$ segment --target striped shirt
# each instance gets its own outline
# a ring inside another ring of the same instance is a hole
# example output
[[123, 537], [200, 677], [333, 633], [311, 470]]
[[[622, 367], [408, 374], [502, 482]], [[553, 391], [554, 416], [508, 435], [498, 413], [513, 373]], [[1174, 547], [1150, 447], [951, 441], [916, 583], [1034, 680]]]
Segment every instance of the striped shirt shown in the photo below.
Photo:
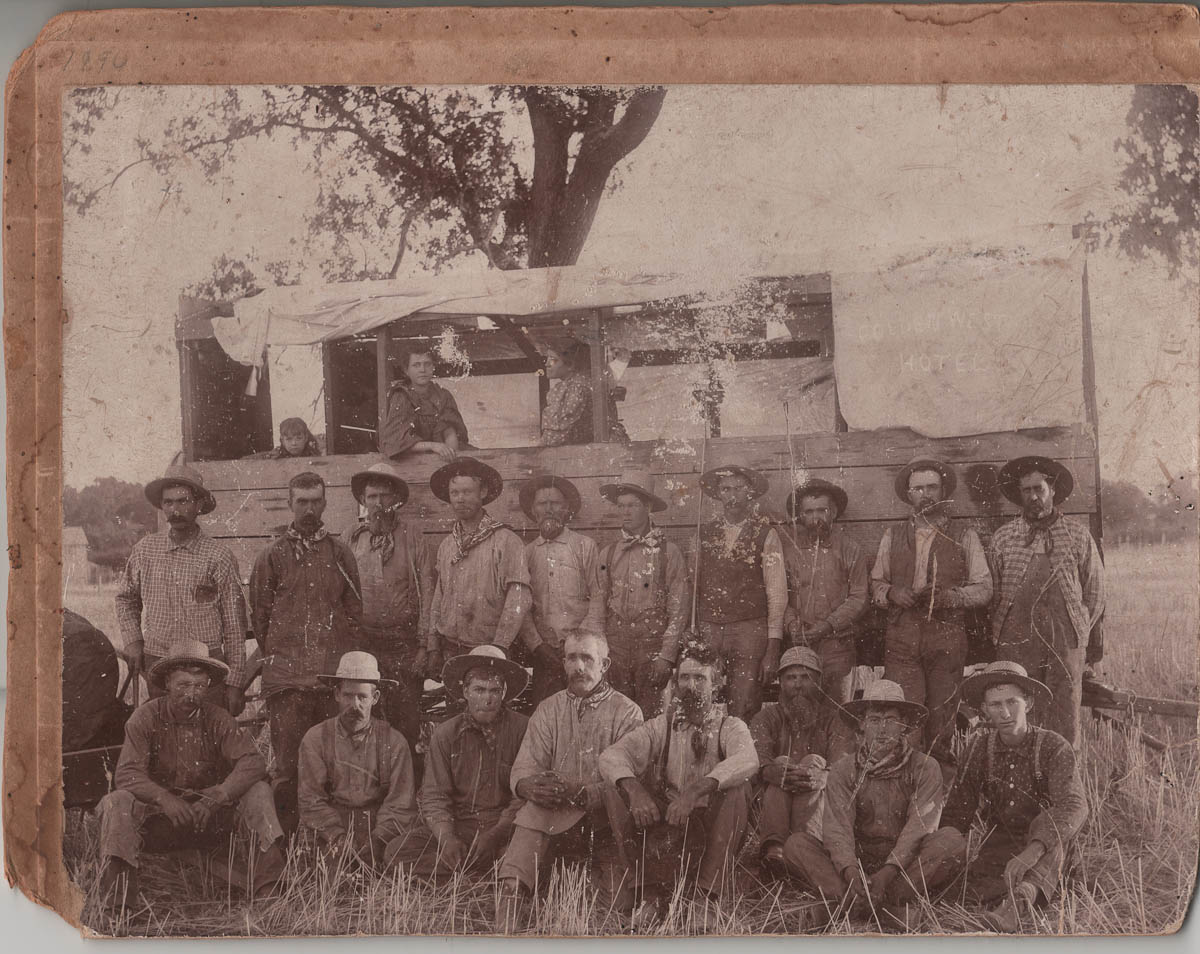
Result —
[[182, 543], [173, 543], [165, 530], [144, 537], [133, 546], [116, 598], [116, 610], [124, 647], [143, 640], [146, 655], [168, 656], [173, 643], [184, 640], [200, 640], [231, 667], [227, 684], [241, 686], [245, 662], [245, 642], [249, 626], [237, 562], [231, 551], [199, 531]]

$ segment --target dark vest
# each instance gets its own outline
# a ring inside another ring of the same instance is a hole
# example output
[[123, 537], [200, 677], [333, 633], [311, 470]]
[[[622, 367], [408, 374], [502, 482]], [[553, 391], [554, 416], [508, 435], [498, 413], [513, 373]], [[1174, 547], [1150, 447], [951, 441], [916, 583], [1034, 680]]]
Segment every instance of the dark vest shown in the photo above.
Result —
[[699, 597], [699, 617], [701, 621], [721, 624], [767, 617], [767, 595], [762, 573], [763, 567], [762, 552], [771, 526], [768, 519], [760, 515], [751, 515], [745, 522], [732, 550], [726, 550], [723, 524], [719, 522], [704, 526], [701, 533], [701, 551]]
[[[932, 543], [927, 566], [926, 585], [934, 581], [933, 572], [936, 559], [937, 574], [935, 584], [937, 590], [959, 587], [968, 581], [968, 562], [962, 538], [966, 528], [955, 528], [948, 522], [937, 531]], [[911, 587], [916, 564], [916, 538], [914, 521], [910, 519], [903, 524], [893, 528], [889, 558], [891, 583]], [[956, 621], [962, 619], [963, 611], [958, 609], [934, 610], [933, 616], [938, 619]], [[916, 608], [923, 616], [928, 612], [928, 602], [924, 601]]]

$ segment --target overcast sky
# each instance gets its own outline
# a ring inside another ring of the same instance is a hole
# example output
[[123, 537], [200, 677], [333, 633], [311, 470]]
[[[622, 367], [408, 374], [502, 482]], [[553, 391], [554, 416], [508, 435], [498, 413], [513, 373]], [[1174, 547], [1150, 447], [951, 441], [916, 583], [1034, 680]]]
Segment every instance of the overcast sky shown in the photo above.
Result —
[[[650, 268], [752, 268], [761, 261], [792, 262], [797, 272], [871, 267], [906, 249], [956, 242], [983, 245], [1019, 244], [1045, 223], [1076, 223], [1090, 212], [1100, 219], [1129, 200], [1116, 187], [1121, 162], [1113, 143], [1125, 134], [1128, 88], [1090, 87], [675, 87], [670, 90], [653, 131], [621, 167], [591, 231], [579, 264], [626, 262]], [[64, 362], [64, 480], [75, 487], [107, 474], [142, 483], [160, 470], [181, 444], [178, 375], [173, 322], [181, 289], [210, 275], [215, 258], [255, 253], [261, 262], [293, 256], [306, 231], [303, 216], [316, 194], [320, 172], [283, 140], [243, 144], [216, 184], [207, 184], [196, 169], [183, 174], [177, 191], [163, 192], [163, 181], [148, 168], [134, 167], [84, 217], [67, 210], [63, 269], [69, 319]], [[1195, 286], [1170, 280], [1164, 267], [1101, 250], [1089, 260], [1101, 422], [1103, 476], [1161, 484], [1163, 467], [1176, 477], [1195, 473], [1197, 453], [1197, 307]], [[210, 88], [124, 88], [117, 110], [96, 123], [89, 153], [68, 153], [65, 174], [74, 179], [136, 159], [136, 137], [152, 135], [168, 116], [189, 115], [215, 94]], [[364, 257], [387, 262], [390, 250], [363, 248]], [[303, 280], [320, 280], [314, 263], [305, 263]], [[512, 128], [525, 136], [524, 120], [515, 116]]]

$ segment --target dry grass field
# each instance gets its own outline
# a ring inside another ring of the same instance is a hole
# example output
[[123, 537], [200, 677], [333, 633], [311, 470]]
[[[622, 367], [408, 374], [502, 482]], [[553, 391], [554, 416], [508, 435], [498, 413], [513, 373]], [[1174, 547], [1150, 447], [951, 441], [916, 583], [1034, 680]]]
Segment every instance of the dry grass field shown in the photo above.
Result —
[[[1110, 723], [1088, 721], [1083, 769], [1091, 814], [1082, 836], [1080, 870], [1065, 895], [1041, 913], [1030, 930], [1040, 934], [1150, 934], [1173, 930], [1182, 920], [1193, 890], [1197, 856], [1200, 771], [1195, 726], [1154, 718], [1143, 725], [1147, 732], [1170, 743], [1165, 752], [1153, 752]], [[73, 812], [67, 822], [66, 863], [85, 894], [84, 921], [96, 932], [136, 935], [453, 934], [489, 931], [493, 885], [489, 879], [465, 878], [431, 887], [391, 874], [381, 876], [309, 862], [297, 854], [278, 894], [252, 903], [225, 888], [200, 860], [181, 856], [149, 859], [143, 869], [141, 901], [117, 924], [102, 914], [96, 900], [95, 818]], [[1198, 555], [1196, 548], [1154, 547], [1110, 551], [1106, 658], [1098, 672], [1105, 681], [1149, 696], [1197, 699]], [[752, 845], [745, 851], [733, 884], [719, 906], [682, 895], [675, 897], [664, 919], [637, 928], [644, 935], [744, 935], [798, 933], [813, 930], [819, 905], [795, 887], [761, 880]], [[529, 934], [586, 935], [628, 933], [630, 927], [597, 907], [578, 869], [558, 868], [531, 914]], [[982, 923], [951, 896], [915, 911], [914, 931], [939, 933], [978, 932]], [[116, 633], [110, 590], [71, 592], [66, 603], [109, 633]], [[833, 934], [877, 933], [879, 924], [838, 919], [820, 931]]]

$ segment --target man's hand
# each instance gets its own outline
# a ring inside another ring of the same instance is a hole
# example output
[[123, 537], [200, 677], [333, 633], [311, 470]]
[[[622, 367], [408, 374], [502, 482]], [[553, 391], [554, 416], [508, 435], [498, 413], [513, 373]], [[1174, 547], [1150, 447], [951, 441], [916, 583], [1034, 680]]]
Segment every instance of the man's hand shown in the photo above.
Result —
[[805, 628], [803, 634], [803, 641], [807, 644], [818, 642], [832, 635], [834, 631], [833, 626], [825, 620], [810, 627]]
[[1024, 880], [1026, 874], [1041, 858], [1045, 851], [1040, 842], [1033, 842], [1009, 861], [1004, 870], [1004, 879], [1007, 886], [1011, 890]]
[[190, 805], [195, 821], [195, 826], [198, 831], [205, 828], [219, 809], [225, 805], [227, 800], [224, 792], [218, 786], [210, 786], [200, 792], [200, 799]]
[[962, 598], [960, 592], [955, 588], [940, 589], [934, 593], [933, 606], [936, 609], [951, 609], [960, 608], [962, 604]]
[[559, 809], [566, 805], [568, 798], [567, 787], [562, 778], [553, 772], [545, 772], [522, 779], [517, 786], [516, 795], [537, 805], [551, 809]]
[[193, 811], [193, 806], [178, 796], [171, 793], [166, 793], [159, 800], [158, 806], [174, 827], [180, 828], [191, 829], [195, 827], [196, 815]]
[[785, 621], [784, 628], [787, 635], [792, 639], [793, 643], [802, 644], [805, 642], [805, 638], [804, 625], [798, 616], [792, 616]]
[[706, 796], [717, 790], [718, 784], [716, 780], [706, 776], [689, 785], [669, 801], [666, 816], [667, 823], [681, 828], [699, 806], [702, 799]]
[[809, 792], [819, 790], [824, 787], [826, 773], [822, 770], [792, 762], [787, 768], [781, 788], [789, 792]]
[[910, 609], [916, 606], [918, 595], [915, 591], [908, 587], [900, 585], [890, 585], [887, 595], [888, 600], [900, 607]]
[[774, 681], [778, 670], [781, 653], [781, 639], [771, 639], [761, 662], [759, 676], [761, 685], [767, 685]]
[[637, 778], [625, 778], [618, 783], [622, 790], [628, 797], [629, 809], [637, 828], [646, 828], [658, 822], [661, 818], [660, 808]]
[[138, 640], [128, 644], [121, 649], [121, 654], [129, 667], [135, 674], [143, 671], [144, 667], [144, 640]]
[[230, 685], [225, 686], [225, 694], [226, 706], [230, 714], [235, 718], [243, 712], [245, 707], [245, 701], [244, 692], [241, 687]]
[[462, 865], [467, 853], [467, 847], [456, 837], [451, 835], [439, 843], [439, 856], [450, 868], [457, 868]]
[[867, 903], [870, 894], [867, 882], [865, 880], [861, 869], [857, 866], [847, 869], [844, 875], [848, 884], [846, 899], [851, 906]]
[[881, 906], [892, 883], [899, 872], [898, 868], [890, 864], [886, 864], [867, 879], [867, 886], [871, 901], [876, 906]]
[[457, 456], [456, 451], [446, 443], [430, 441], [428, 442], [421, 442], [422, 449], [436, 454], [442, 460], [446, 462], [452, 462]]
[[669, 680], [673, 671], [674, 667], [673, 663], [666, 659], [660, 656], [656, 656], [651, 662], [650, 679], [652, 685], [656, 688], [661, 689]]

